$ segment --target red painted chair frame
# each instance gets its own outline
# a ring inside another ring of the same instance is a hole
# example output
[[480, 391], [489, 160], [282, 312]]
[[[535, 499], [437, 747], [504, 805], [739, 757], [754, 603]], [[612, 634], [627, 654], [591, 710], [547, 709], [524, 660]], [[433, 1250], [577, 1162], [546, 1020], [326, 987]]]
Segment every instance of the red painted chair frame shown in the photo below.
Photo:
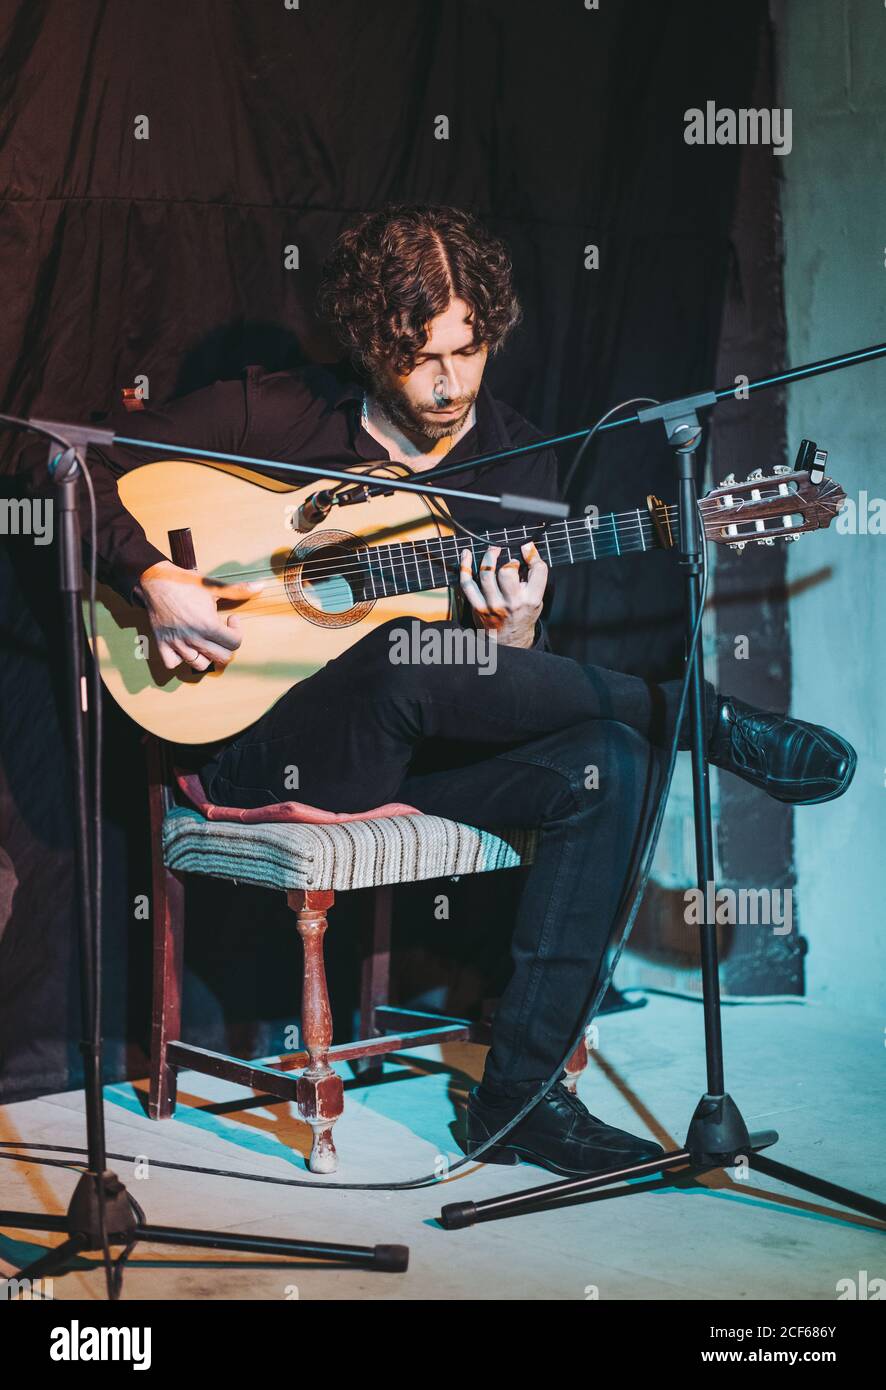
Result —
[[[462, 1041], [489, 1043], [490, 1024], [395, 1008], [389, 1002], [391, 947], [392, 885], [374, 889], [374, 908], [364, 941], [361, 974], [361, 1039], [333, 1046], [333, 1022], [326, 977], [323, 942], [335, 896], [332, 890], [288, 890], [286, 901], [295, 914], [304, 954], [301, 1019], [304, 1050], [276, 1058], [249, 1061], [182, 1042], [181, 1029], [185, 899], [185, 876], [165, 866], [162, 849], [162, 822], [177, 800], [170, 745], [146, 733], [152, 865], [153, 987], [149, 1114], [154, 1119], [170, 1118], [175, 1112], [178, 1069], [189, 1069], [250, 1087], [277, 1099], [294, 1101], [302, 1119], [312, 1127], [313, 1139], [309, 1165], [314, 1172], [333, 1172], [338, 1164], [331, 1129], [343, 1111], [343, 1083], [331, 1063], [376, 1058], [380, 1072], [383, 1055], [429, 1044]], [[584, 1043], [575, 1052], [566, 1071], [572, 1088], [589, 1060]]]

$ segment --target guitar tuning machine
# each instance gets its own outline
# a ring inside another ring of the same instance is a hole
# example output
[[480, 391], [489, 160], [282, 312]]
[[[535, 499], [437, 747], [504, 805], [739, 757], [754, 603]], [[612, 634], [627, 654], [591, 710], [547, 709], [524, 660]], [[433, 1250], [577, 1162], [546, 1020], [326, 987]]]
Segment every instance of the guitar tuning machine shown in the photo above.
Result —
[[747, 542], [742, 541], [738, 542], [729, 542], [727, 547], [739, 554], [742, 553], [746, 546]]
[[724, 487], [734, 485], [736, 481], [734, 473], [730, 473], [726, 478], [722, 479], [718, 485], [720, 487]]
[[762, 479], [763, 475], [762, 468], [757, 468], [747, 475], [746, 482], [754, 481]]

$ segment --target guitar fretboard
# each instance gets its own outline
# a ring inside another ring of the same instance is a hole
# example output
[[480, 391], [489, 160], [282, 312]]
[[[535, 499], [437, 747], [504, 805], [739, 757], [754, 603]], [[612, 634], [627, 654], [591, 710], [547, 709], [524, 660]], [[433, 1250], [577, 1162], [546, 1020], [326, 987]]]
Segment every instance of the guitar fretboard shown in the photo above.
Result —
[[[543, 560], [551, 567], [659, 549], [661, 541], [648, 510], [639, 508], [626, 512], [485, 532], [480, 540], [461, 535], [361, 547], [356, 550], [366, 577], [365, 596], [377, 598], [441, 588], [456, 583], [463, 549], [472, 551], [475, 576], [488, 545], [501, 546], [500, 563], [510, 558], [522, 560], [520, 546], [533, 540]], [[676, 507], [668, 507], [668, 517], [676, 538]]]

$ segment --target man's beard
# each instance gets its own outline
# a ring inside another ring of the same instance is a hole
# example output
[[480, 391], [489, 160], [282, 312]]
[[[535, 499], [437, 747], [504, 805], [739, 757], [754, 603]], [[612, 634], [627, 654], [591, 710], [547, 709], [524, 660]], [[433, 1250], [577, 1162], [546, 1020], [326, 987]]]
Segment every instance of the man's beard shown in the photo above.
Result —
[[441, 408], [441, 403], [435, 400], [413, 407], [401, 393], [374, 380], [371, 385], [372, 395], [386, 418], [404, 433], [421, 441], [433, 442], [456, 434], [461, 428], [476, 398], [477, 393], [446, 404], [459, 406], [459, 415], [434, 420], [432, 416], [422, 412]]

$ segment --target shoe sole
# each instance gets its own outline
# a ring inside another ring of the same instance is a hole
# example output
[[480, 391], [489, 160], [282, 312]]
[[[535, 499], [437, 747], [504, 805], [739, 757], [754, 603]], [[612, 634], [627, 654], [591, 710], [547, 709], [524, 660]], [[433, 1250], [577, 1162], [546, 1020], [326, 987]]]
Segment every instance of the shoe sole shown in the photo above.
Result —
[[625, 1161], [618, 1161], [613, 1158], [612, 1162], [596, 1168], [575, 1170], [566, 1168], [525, 1148], [496, 1147], [481, 1156], [477, 1161], [513, 1167], [521, 1162], [527, 1162], [544, 1168], [564, 1177], [590, 1177], [616, 1170], [621, 1167], [648, 1161], [654, 1158], [663, 1156], [663, 1149], [656, 1153], [651, 1152], [645, 1155], [636, 1155]]

